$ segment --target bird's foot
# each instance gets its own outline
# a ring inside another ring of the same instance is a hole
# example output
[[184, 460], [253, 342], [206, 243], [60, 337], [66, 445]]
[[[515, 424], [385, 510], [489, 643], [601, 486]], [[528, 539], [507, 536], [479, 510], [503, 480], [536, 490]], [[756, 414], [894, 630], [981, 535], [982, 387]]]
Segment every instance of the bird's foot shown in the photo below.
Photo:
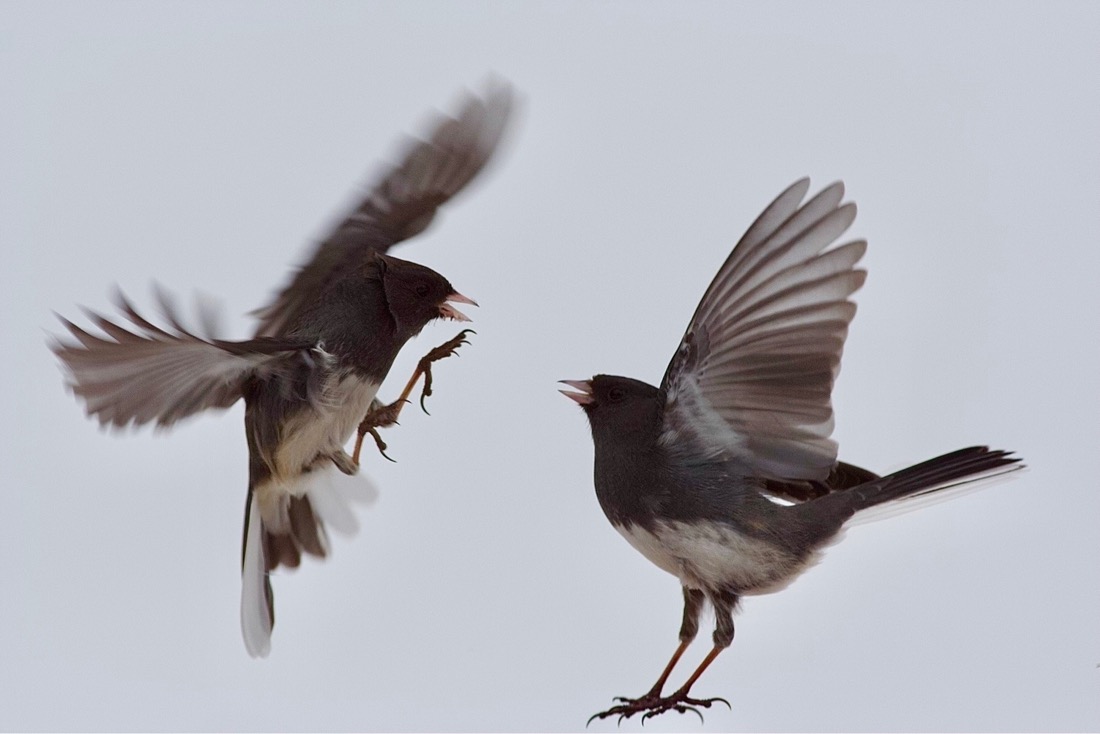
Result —
[[703, 716], [698, 708], [710, 708], [716, 701], [731, 706], [725, 698], [696, 699], [687, 695], [688, 691], [682, 689], [669, 696], [663, 698], [658, 694], [651, 692], [637, 699], [622, 697], [615, 698], [620, 704], [598, 713], [589, 718], [588, 723], [594, 720], [618, 716], [618, 723], [638, 713], [642, 714], [642, 723], [651, 718], [670, 711], [675, 711], [682, 714], [690, 711], [703, 720]]
[[457, 356], [457, 350], [463, 344], [469, 344], [466, 335], [476, 333], [471, 329], [464, 329], [460, 333], [450, 340], [428, 352], [418, 363], [417, 372], [422, 373], [424, 377], [424, 384], [420, 400], [420, 404], [423, 411], [428, 414], [425, 405], [425, 399], [432, 394], [432, 377], [431, 364], [451, 356]]
[[404, 404], [408, 400], [400, 399], [391, 404], [375, 408], [369, 411], [359, 426], [356, 444], [351, 460], [358, 466], [360, 453], [363, 440], [368, 433], [372, 436], [381, 455], [388, 460], [395, 461], [386, 454], [387, 445], [378, 433], [377, 428], [389, 427], [397, 424], [397, 419]]

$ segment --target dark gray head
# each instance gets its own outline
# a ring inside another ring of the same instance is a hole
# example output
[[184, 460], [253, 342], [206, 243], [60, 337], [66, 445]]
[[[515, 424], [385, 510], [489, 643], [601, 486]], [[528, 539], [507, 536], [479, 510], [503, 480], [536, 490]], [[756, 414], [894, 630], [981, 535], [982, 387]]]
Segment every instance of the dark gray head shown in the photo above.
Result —
[[580, 392], [559, 391], [582, 406], [590, 422], [594, 438], [598, 442], [604, 437], [616, 436], [621, 437], [654, 438], [659, 430], [662, 401], [659, 389], [641, 381], [626, 377], [600, 374], [587, 381], [565, 380], [561, 381]]
[[400, 332], [414, 336], [429, 322], [437, 318], [446, 318], [459, 321], [470, 321], [467, 317], [447, 302], [451, 301], [476, 305], [472, 300], [458, 293], [446, 278], [430, 268], [408, 261], [377, 253], [368, 267], [373, 266], [382, 283], [385, 303]]

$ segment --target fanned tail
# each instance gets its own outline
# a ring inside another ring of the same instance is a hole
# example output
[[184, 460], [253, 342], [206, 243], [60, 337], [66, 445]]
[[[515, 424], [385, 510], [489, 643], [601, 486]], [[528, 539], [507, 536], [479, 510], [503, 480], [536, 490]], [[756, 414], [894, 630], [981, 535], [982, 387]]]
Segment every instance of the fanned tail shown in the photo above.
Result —
[[[264, 513], [253, 489], [249, 490], [246, 506], [242, 558], [241, 628], [246, 649], [252, 657], [266, 657], [270, 652], [270, 643], [274, 622], [274, 607], [270, 573], [280, 566], [294, 568], [299, 567], [303, 553], [324, 559], [331, 552], [325, 525], [343, 535], [354, 535], [360, 527], [352, 507], [352, 502], [371, 503], [377, 496], [377, 489], [363, 476], [346, 476], [329, 466], [301, 474], [293, 492], [283, 492], [263, 501], [270, 503]], [[273, 516], [265, 520], [265, 512]]]

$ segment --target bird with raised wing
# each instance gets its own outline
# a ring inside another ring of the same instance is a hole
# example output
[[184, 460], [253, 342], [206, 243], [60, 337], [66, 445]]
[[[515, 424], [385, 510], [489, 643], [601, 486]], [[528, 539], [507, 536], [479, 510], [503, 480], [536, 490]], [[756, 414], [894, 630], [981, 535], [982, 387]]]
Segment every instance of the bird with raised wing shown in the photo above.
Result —
[[[160, 327], [145, 318], [119, 293], [118, 301], [126, 326], [89, 311], [89, 317], [102, 333], [92, 333], [62, 318], [73, 339], [57, 339], [52, 346], [67, 372], [71, 388], [101, 424], [123, 427], [153, 423], [161, 429], [207, 409], [226, 409], [243, 398], [249, 467], [242, 559], [241, 625], [246, 648], [253, 657], [269, 654], [274, 612], [270, 573], [280, 566], [298, 567], [303, 553], [323, 558], [329, 549], [326, 528], [354, 530], [355, 518], [325, 482], [335, 470], [351, 476], [358, 472], [359, 443], [368, 432], [385, 448], [374, 429], [393, 423], [421, 373], [425, 376], [424, 395], [430, 394], [431, 363], [452, 354], [465, 339], [466, 331], [427, 354], [397, 401], [383, 406], [375, 397], [402, 346], [434, 319], [470, 320], [452, 304], [475, 304], [435, 270], [387, 254], [393, 246], [424, 231], [444, 205], [482, 171], [497, 149], [510, 115], [513, 97], [508, 86], [492, 82], [483, 95], [465, 94], [456, 116], [437, 115], [424, 139], [408, 140], [397, 164], [383, 171], [356, 208], [321, 241], [312, 255], [270, 304], [256, 312], [260, 322], [252, 339], [234, 342], [216, 338], [208, 317], [203, 330], [188, 329], [169, 300], [158, 292], [167, 327]], [[358, 441], [352, 456], [344, 448], [358, 426]]]
[[[875, 509], [917, 507], [916, 497], [949, 497], [952, 489], [1023, 466], [1007, 452], [980, 447], [959, 450], [885, 476], [837, 461], [831, 395], [849, 325], [857, 309], [849, 297], [863, 284], [866, 273], [856, 267], [867, 246], [859, 240], [829, 248], [855, 220], [855, 204], [842, 204], [844, 185], [834, 183], [804, 203], [810, 181], [802, 178], [767, 207], [737, 243], [704, 295], [658, 388], [628, 377], [605, 375], [563, 382], [574, 389], [561, 391], [581, 406], [589, 421], [594, 444], [594, 483], [599, 504], [611, 524], [649, 561], [680, 579], [684, 604], [679, 646], [651, 689], [638, 698], [624, 698], [591, 718], [643, 716], [642, 720], [669, 711], [694, 711], [725, 699], [691, 697], [692, 686], [734, 638], [733, 615], [742, 596], [778, 591], [808, 569], [854, 519], [866, 519]], [[682, 686], [665, 696], [665, 683], [698, 631], [700, 613], [709, 602], [716, 615], [712, 649]]]

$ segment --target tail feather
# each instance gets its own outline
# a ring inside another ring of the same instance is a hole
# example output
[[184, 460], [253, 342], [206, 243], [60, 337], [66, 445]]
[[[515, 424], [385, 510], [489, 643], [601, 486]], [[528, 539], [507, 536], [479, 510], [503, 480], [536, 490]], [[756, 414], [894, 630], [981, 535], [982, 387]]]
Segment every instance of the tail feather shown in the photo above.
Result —
[[849, 516], [882, 504], [902, 500], [906, 501], [1022, 468], [1021, 458], [1012, 456], [1010, 451], [991, 450], [983, 445], [958, 450], [923, 462], [832, 496], [843, 499], [849, 512]]
[[267, 549], [263, 539], [263, 526], [258, 504], [253, 499], [253, 493], [249, 491], [246, 505], [243, 548], [242, 553], [242, 589], [240, 613], [242, 633], [247, 651], [253, 657], [266, 657], [270, 652], [270, 642], [274, 621], [273, 595], [267, 568]]
[[304, 552], [322, 558], [326, 557], [328, 550], [328, 542], [324, 527], [312, 509], [309, 496], [304, 497], [294, 497], [290, 498], [289, 515], [291, 534]]
[[261, 503], [250, 488], [246, 506], [242, 555], [241, 627], [246, 649], [252, 657], [266, 657], [270, 651], [270, 640], [274, 623], [274, 608], [270, 572], [281, 566], [298, 568], [303, 552], [324, 559], [330, 551], [325, 525], [342, 534], [353, 535], [359, 526], [352, 507], [353, 502], [372, 503], [379, 493], [372, 483], [363, 476], [346, 476], [329, 467], [301, 474], [295, 494], [264, 494], [268, 522], [260, 507]]

